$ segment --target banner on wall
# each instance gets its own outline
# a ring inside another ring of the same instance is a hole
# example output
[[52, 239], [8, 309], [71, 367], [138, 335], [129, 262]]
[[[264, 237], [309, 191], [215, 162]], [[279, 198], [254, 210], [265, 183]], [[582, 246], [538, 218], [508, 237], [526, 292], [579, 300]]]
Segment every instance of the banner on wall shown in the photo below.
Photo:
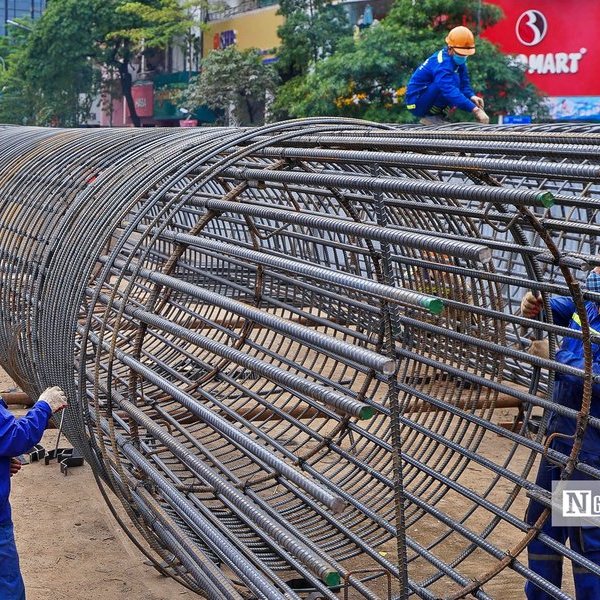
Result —
[[553, 119], [558, 120], [600, 120], [600, 96], [578, 96], [568, 97], [550, 97], [550, 114]]

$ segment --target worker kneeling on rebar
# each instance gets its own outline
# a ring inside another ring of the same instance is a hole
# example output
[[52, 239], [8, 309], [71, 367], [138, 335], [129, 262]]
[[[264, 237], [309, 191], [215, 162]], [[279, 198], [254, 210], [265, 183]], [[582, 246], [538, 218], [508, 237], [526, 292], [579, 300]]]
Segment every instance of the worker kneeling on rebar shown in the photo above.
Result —
[[[549, 517], [542, 526], [542, 532], [563, 545], [568, 539], [571, 549], [600, 566], [600, 527], [553, 526]], [[528, 556], [530, 569], [557, 587], [561, 589], [563, 570], [563, 555], [536, 537], [528, 545]], [[568, 407], [576, 411], [580, 411], [583, 395], [583, 379], [572, 374], [556, 372], [553, 400], [556, 404]], [[571, 453], [576, 426], [575, 418], [555, 412], [549, 418], [546, 434], [554, 435], [549, 447], [567, 456]], [[581, 332], [581, 323], [574, 301], [567, 297], [556, 297], [549, 300], [554, 324]], [[577, 600], [600, 598], [600, 577], [581, 566], [573, 562], [573, 574]], [[585, 368], [583, 340], [565, 335], [555, 358], [557, 362], [581, 369]], [[600, 470], [600, 432], [597, 428], [588, 426], [583, 437], [579, 461]], [[544, 490], [551, 491], [553, 481], [561, 480], [561, 467], [542, 457], [535, 483]], [[521, 314], [529, 319], [539, 315], [542, 309], [542, 299], [528, 292], [521, 302]], [[600, 332], [600, 304], [586, 300], [585, 307], [591, 329], [595, 333]], [[549, 600], [553, 597], [529, 580], [524, 587], [528, 600]], [[539, 518], [545, 507], [535, 499], [531, 499], [526, 514], [526, 522], [532, 526]], [[600, 268], [596, 267], [588, 276], [586, 286], [588, 291], [600, 293]], [[600, 390], [598, 385], [594, 385], [590, 415], [600, 419]], [[595, 375], [600, 367], [600, 344], [591, 344]], [[593, 477], [576, 469], [571, 476], [570, 480], [597, 481]]]
[[28, 451], [40, 441], [52, 414], [61, 410], [67, 406], [67, 400], [63, 391], [58, 387], [52, 387], [45, 390], [34, 405], [24, 417], [16, 418], [8, 411], [6, 403], [0, 398], [0, 599], [5, 600], [25, 600], [25, 591], [24, 584], [20, 571], [18, 555], [15, 542], [9, 499], [10, 487], [10, 478], [20, 470], [21, 462], [16, 457]]
[[447, 110], [454, 107], [472, 113], [480, 123], [489, 124], [489, 118], [484, 109], [484, 100], [473, 92], [466, 63], [469, 56], [475, 54], [475, 42], [473, 34], [467, 27], [459, 26], [452, 29], [446, 37], [447, 47], [433, 54], [414, 72], [408, 84], [406, 94], [406, 106], [411, 113], [420, 118], [420, 122], [426, 125], [432, 125], [446, 123]]

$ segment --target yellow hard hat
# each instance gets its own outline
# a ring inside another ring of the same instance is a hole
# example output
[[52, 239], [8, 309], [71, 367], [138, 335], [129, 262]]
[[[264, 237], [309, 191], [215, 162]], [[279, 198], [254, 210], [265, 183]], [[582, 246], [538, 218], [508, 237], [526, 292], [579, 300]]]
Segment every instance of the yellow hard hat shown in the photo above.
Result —
[[464, 55], [473, 55], [475, 52], [475, 42], [473, 34], [467, 27], [461, 26], [457, 26], [450, 31], [445, 40], [449, 48], [451, 48], [455, 50], [457, 54]]

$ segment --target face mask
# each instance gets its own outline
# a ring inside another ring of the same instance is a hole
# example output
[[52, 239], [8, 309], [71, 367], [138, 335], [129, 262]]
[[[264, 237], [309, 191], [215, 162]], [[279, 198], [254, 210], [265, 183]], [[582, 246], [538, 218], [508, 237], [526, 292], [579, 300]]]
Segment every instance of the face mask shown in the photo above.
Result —
[[596, 273], [597, 272], [591, 271], [587, 277], [586, 282], [586, 287], [588, 291], [593, 292], [600, 292], [600, 274]]
[[466, 64], [467, 60], [468, 57], [466, 56], [455, 55], [457, 54], [453, 55], [454, 62], [458, 65], [461, 65]]

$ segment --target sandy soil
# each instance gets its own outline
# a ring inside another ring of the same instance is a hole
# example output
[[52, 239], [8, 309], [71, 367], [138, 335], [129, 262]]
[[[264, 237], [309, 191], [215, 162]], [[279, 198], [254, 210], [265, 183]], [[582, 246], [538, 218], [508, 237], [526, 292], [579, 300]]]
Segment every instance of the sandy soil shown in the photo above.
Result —
[[[154, 569], [144, 563], [145, 558], [131, 543], [114, 520], [100, 494], [88, 465], [72, 469], [66, 477], [55, 462], [45, 466], [43, 461], [25, 465], [12, 480], [11, 500], [17, 542], [28, 600], [167, 600], [190, 599], [199, 597], [170, 579], [163, 577]], [[54, 449], [56, 441], [57, 430], [48, 430], [41, 443], [48, 449]], [[9, 390], [13, 384], [4, 373], [0, 373], [0, 390]], [[69, 445], [63, 437], [61, 447]], [[17, 415], [26, 412], [16, 410]]]
[[[55, 461], [46, 467], [42, 461], [26, 465], [13, 480], [11, 499], [18, 547], [29, 600], [170, 600], [199, 598], [172, 580], [165, 578], [144, 562], [145, 558], [126, 537], [110, 513], [101, 496], [90, 469], [87, 465], [73, 469], [64, 477]], [[498, 600], [512, 600], [523, 597], [523, 579], [507, 569], [502, 576], [488, 583], [484, 588], [489, 595]], [[482, 445], [487, 456], [497, 462], [506, 455], [509, 446], [504, 439], [489, 435]], [[423, 543], [430, 535], [439, 535], [439, 523], [422, 519], [411, 528], [411, 533]], [[478, 576], [490, 566], [489, 557], [474, 555], [463, 567], [470, 576]], [[509, 549], [515, 542], [515, 530], [499, 528], [492, 535], [499, 547]], [[478, 469], [474, 467], [467, 471], [460, 481], [475, 490], [483, 483], [478, 480]], [[41, 443], [48, 449], [54, 449], [56, 442], [57, 430], [48, 430]], [[521, 493], [512, 509], [515, 515], [525, 513], [526, 497]], [[0, 370], [0, 391], [10, 389], [15, 384]], [[447, 547], [439, 547], [440, 555], [447, 560], [454, 555], [450, 537]], [[484, 522], [477, 513], [468, 521], [475, 531], [480, 530]], [[511, 410], [499, 409], [494, 420], [509, 420], [513, 417]], [[565, 575], [565, 592], [572, 593], [570, 564]], [[441, 501], [440, 508], [452, 513], [451, 497]], [[380, 548], [394, 555], [393, 545]], [[355, 568], [362, 567], [361, 559], [356, 559]], [[382, 581], [381, 598], [387, 597]], [[60, 446], [69, 446], [64, 437]], [[14, 410], [18, 414], [24, 414], [25, 410]], [[518, 558], [526, 562], [524, 554]], [[461, 550], [465, 540], [460, 540]]]

